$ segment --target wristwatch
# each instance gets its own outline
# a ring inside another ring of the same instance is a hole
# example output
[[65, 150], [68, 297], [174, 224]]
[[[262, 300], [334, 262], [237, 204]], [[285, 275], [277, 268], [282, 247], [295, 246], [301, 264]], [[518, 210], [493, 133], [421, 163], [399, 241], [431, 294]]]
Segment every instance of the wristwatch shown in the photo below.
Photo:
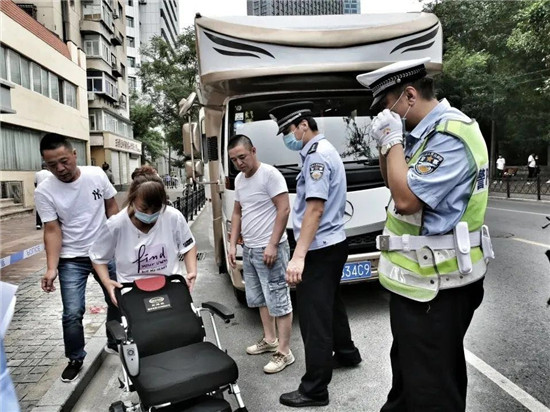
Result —
[[392, 147], [398, 144], [401, 144], [402, 146], [403, 142], [401, 138], [400, 140], [391, 141], [391, 142], [380, 147], [379, 152], [385, 157], [386, 157]]

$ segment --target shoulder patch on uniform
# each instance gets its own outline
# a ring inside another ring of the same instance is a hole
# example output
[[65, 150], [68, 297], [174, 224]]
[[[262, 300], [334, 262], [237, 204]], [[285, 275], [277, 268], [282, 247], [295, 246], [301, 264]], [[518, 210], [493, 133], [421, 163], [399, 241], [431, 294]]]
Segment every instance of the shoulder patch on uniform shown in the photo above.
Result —
[[311, 147], [307, 153], [308, 154], [315, 153], [317, 149], [318, 145], [318, 142], [315, 142]]
[[414, 167], [414, 171], [419, 175], [427, 175], [432, 173], [440, 166], [444, 159], [441, 155], [432, 151], [428, 151], [421, 154], [416, 163]]
[[314, 180], [318, 180], [322, 178], [325, 169], [325, 165], [321, 163], [312, 163], [309, 167], [309, 171], [310, 177]]

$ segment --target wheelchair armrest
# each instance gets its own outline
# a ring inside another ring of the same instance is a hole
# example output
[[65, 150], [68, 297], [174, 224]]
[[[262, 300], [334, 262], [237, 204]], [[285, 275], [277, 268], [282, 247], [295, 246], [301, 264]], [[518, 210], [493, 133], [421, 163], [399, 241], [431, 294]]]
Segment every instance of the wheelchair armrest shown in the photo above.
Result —
[[201, 307], [208, 310], [212, 313], [217, 315], [224, 320], [225, 323], [229, 323], [230, 319], [234, 319], [234, 313], [230, 311], [227, 307], [220, 303], [216, 302], [209, 301], [202, 303]]
[[119, 322], [115, 320], [110, 320], [112, 321], [107, 322], [106, 326], [108, 330], [116, 341], [117, 343], [121, 343], [127, 340], [126, 332], [125, 331], [123, 327]]

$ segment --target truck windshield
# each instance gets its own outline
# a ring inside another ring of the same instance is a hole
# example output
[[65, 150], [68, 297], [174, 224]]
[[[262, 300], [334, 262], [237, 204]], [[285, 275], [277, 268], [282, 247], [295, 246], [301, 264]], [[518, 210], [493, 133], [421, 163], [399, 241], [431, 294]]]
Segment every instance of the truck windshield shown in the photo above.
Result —
[[[301, 160], [298, 152], [291, 151], [284, 146], [282, 135], [277, 135], [278, 128], [276, 122], [270, 118], [268, 112], [274, 107], [296, 101], [308, 101], [313, 103], [313, 113], [319, 130], [334, 146], [344, 162], [349, 190], [381, 186], [383, 183], [378, 168], [378, 152], [375, 145], [368, 136], [368, 130], [371, 120], [368, 104], [370, 100], [364, 91], [319, 92], [306, 94], [300, 94], [300, 98], [279, 95], [257, 96], [232, 100], [228, 106], [228, 124], [230, 135], [243, 134], [249, 137], [256, 148], [259, 160], [277, 167], [284, 175], [291, 191], [295, 185], [294, 180], [299, 172]], [[229, 176], [235, 176], [238, 172], [229, 161]]]

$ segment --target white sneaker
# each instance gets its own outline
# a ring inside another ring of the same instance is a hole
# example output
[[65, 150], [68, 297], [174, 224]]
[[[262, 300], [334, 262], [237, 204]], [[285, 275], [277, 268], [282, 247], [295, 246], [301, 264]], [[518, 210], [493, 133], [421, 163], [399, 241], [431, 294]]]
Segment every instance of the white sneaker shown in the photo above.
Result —
[[278, 341], [277, 337], [273, 343], [267, 342], [263, 336], [257, 343], [246, 348], [246, 352], [251, 355], [261, 354], [267, 352], [273, 352], [277, 351], [278, 347]]
[[277, 351], [272, 357], [268, 364], [264, 366], [264, 372], [269, 374], [276, 373], [281, 371], [288, 366], [295, 362], [295, 359], [291, 351], [289, 351], [289, 354], [285, 355]]

